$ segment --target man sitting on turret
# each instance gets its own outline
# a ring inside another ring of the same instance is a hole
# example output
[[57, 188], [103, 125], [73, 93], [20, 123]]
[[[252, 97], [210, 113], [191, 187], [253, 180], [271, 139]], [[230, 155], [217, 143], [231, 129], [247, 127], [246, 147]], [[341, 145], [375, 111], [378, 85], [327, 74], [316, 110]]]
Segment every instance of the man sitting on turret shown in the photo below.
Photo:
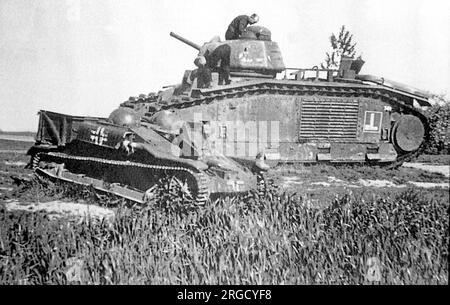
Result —
[[243, 15], [238, 16], [235, 18], [233, 20], [228, 27], [228, 28], [225, 35], [225, 39], [227, 40], [231, 40], [238, 39], [240, 36], [244, 31], [248, 25], [249, 24], [253, 24], [259, 21], [259, 16], [256, 14], [252, 14], [251, 16]]

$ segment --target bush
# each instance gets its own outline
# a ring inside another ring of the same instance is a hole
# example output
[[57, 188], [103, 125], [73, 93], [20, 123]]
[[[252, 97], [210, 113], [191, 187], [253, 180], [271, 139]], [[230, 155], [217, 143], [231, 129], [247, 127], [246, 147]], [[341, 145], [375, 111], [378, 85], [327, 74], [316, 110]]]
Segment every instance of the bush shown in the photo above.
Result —
[[448, 101], [442, 105], [437, 104], [432, 106], [428, 111], [429, 120], [431, 132], [430, 133], [430, 137], [426, 148], [425, 153], [430, 154], [450, 154], [450, 124], [449, 126], [450, 118], [450, 102]]

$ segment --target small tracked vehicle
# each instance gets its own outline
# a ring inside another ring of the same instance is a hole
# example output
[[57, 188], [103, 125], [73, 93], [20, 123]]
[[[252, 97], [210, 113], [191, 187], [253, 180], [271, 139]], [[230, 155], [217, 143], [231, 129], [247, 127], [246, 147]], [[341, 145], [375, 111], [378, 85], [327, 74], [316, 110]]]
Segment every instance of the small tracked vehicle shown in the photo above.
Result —
[[244, 165], [222, 155], [211, 152], [203, 138], [202, 133], [197, 131], [194, 125], [181, 121], [170, 112], [161, 112], [154, 115], [151, 120], [140, 120], [134, 111], [120, 108], [112, 112], [109, 118], [83, 117], [72, 116], [46, 111], [40, 111], [39, 126], [35, 144], [28, 152], [31, 157], [30, 166], [35, 169], [37, 174], [46, 178], [93, 187], [97, 191], [114, 195], [142, 204], [153, 198], [155, 188], [164, 178], [168, 178], [190, 198], [199, 204], [203, 204], [212, 195], [239, 194], [258, 189], [262, 179], [262, 171], [255, 167], [255, 162]]

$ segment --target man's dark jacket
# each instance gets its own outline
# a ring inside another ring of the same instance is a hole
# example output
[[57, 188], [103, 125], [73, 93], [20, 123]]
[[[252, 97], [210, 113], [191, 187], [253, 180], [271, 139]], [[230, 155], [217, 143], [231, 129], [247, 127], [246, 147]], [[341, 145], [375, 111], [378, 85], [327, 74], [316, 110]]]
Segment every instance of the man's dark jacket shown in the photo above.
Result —
[[225, 39], [228, 40], [238, 39], [239, 37], [248, 25], [250, 22], [250, 17], [245, 15], [240, 15], [233, 19], [233, 20], [228, 27], [228, 28], [225, 35]]

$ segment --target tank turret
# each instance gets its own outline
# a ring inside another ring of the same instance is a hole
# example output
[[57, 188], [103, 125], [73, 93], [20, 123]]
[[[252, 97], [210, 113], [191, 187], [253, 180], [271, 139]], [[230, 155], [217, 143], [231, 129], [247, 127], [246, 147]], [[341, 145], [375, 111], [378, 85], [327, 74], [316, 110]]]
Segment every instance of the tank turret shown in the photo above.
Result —
[[[234, 40], [227, 40], [220, 43], [227, 44], [231, 47], [230, 64], [230, 75], [237, 77], [258, 77], [275, 78], [276, 74], [285, 70], [282, 55], [277, 43], [270, 40], [270, 31], [262, 27], [248, 27], [242, 39]], [[200, 46], [172, 32], [169, 35], [200, 51]]]

